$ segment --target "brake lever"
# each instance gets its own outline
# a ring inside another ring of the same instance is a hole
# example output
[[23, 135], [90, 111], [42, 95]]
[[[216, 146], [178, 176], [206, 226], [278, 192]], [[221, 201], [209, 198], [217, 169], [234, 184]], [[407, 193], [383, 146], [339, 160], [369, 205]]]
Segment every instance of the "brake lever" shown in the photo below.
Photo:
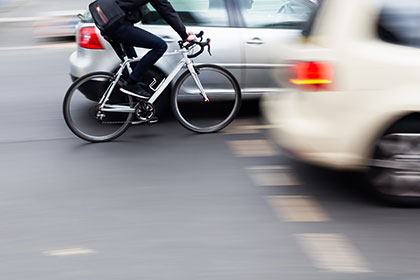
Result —
[[208, 52], [210, 56], [212, 56], [210, 44], [211, 42], [211, 41], [208, 37], [207, 42]]

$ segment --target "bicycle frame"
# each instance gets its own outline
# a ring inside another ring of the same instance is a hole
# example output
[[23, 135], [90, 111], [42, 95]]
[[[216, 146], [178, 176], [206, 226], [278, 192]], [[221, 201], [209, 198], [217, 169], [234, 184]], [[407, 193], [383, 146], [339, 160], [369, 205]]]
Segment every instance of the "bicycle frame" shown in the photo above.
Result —
[[[190, 58], [188, 58], [188, 50], [183, 49], [168, 53], [164, 55], [175, 55], [182, 54], [182, 57], [180, 61], [174, 69], [168, 76], [168, 77], [161, 82], [155, 91], [155, 93], [149, 98], [148, 102], [152, 104], [156, 101], [166, 88], [173, 80], [176, 76], [182, 69], [186, 65], [192, 76], [205, 102], [209, 102], [210, 101], [200, 81], [197, 73], [195, 70], [194, 65]], [[140, 58], [129, 59], [125, 57], [124, 62], [120, 66], [115, 79], [110, 85], [103, 96], [99, 102], [99, 110], [105, 112], [115, 112], [134, 113], [135, 109], [128, 106], [120, 105], [109, 105], [105, 104], [109, 101], [110, 96], [123, 73], [124, 69], [128, 69], [129, 73], [131, 73], [131, 63], [140, 61], [142, 59]], [[133, 93], [131, 95], [138, 98], [142, 98], [138, 95]]]

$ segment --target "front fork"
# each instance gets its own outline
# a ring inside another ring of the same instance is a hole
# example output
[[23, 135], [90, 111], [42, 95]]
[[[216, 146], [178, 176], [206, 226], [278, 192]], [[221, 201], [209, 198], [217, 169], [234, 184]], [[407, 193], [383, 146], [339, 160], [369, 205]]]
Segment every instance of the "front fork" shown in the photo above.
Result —
[[187, 67], [191, 74], [196, 84], [200, 91], [200, 93], [202, 96], [204, 100], [204, 102], [210, 102], [210, 100], [207, 95], [199, 79], [198, 74], [192, 62], [188, 61], [190, 62], [187, 62]]

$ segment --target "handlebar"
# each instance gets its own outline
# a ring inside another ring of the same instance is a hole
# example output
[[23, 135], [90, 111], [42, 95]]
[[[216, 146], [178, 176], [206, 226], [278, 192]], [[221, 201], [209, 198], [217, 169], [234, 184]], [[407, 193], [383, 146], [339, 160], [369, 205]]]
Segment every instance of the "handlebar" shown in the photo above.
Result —
[[202, 42], [204, 33], [205, 32], [201, 31], [197, 34], [195, 34], [196, 37], [200, 39], [200, 41], [195, 41], [197, 40], [191, 41], [182, 40], [178, 42], [181, 49], [184, 48], [188, 50], [196, 46], [199, 46], [200, 48], [201, 49], [197, 52], [193, 54], [188, 55], [188, 58], [194, 58], [200, 55], [204, 52], [206, 45], [208, 48], [209, 55], [211, 55], [210, 44], [211, 40], [208, 38], [206, 41]]

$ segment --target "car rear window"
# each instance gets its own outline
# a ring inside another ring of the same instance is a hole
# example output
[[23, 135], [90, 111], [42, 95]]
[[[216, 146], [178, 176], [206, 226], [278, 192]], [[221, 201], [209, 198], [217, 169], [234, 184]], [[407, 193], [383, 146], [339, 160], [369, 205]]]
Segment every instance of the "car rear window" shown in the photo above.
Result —
[[389, 0], [384, 2], [382, 9], [378, 18], [377, 27], [377, 32], [380, 39], [393, 44], [415, 47], [420, 47], [420, 0]]

